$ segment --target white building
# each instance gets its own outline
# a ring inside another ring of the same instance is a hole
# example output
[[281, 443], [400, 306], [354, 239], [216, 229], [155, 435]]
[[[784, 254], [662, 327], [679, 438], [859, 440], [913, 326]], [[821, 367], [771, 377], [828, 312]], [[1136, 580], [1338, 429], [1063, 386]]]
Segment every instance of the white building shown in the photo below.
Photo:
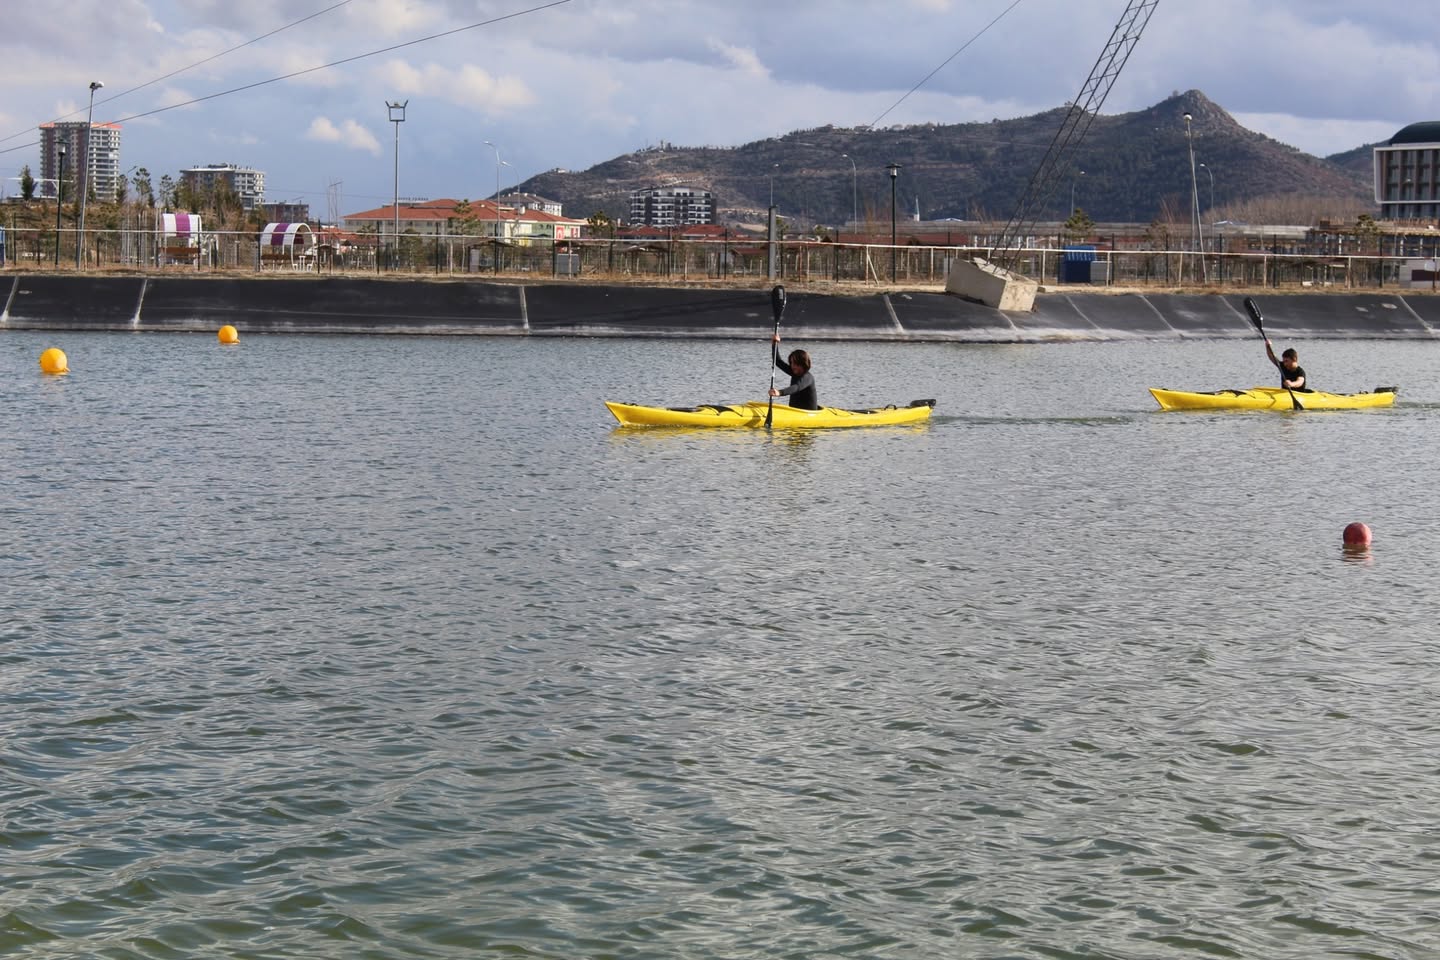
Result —
[[120, 171], [119, 163], [121, 126], [113, 123], [58, 122], [41, 124], [41, 196], [55, 196], [54, 185], [60, 177], [60, 145], [66, 147], [65, 164], [66, 196], [72, 201], [78, 199], [93, 184], [96, 202], [111, 202], [115, 201]]
[[1375, 199], [1381, 209], [1381, 219], [1394, 220], [1440, 219], [1440, 121], [1427, 121], [1410, 124], [1396, 133], [1389, 141], [1374, 147], [1374, 177]]
[[181, 173], [182, 179], [187, 186], [202, 192], [213, 191], [219, 183], [224, 183], [239, 200], [243, 210], [250, 211], [264, 202], [265, 182], [264, 172], [231, 164], [214, 164], [183, 169]]
[[499, 204], [517, 209], [540, 211], [558, 217], [563, 216], [562, 203], [528, 193], [510, 193], [499, 198]]
[[662, 227], [713, 224], [715, 220], [715, 201], [710, 191], [685, 187], [658, 187], [637, 190], [631, 193], [629, 223], [633, 225], [645, 225]]

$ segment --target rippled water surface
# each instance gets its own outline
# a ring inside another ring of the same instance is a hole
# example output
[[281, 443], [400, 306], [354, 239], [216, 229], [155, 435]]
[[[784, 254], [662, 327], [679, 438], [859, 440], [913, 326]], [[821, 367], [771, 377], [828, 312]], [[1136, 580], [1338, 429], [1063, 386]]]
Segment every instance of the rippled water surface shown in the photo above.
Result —
[[[1304, 415], [1159, 413], [1144, 387], [1211, 389], [1271, 381], [1259, 342], [992, 346], [812, 344], [823, 401], [850, 407], [936, 396], [937, 416], [927, 427], [785, 434], [614, 429], [602, 399], [668, 404], [754, 399], [769, 385], [765, 343], [251, 336], [227, 349], [208, 336], [0, 333], [0, 892], [0, 953], [21, 957], [530, 958], [1432, 958], [1440, 954], [1440, 733], [1434, 573], [1440, 548], [1440, 345], [1355, 342], [1298, 345], [1318, 384], [1343, 391], [1400, 383], [1394, 410]], [[1376, 532], [1369, 554], [1344, 554], [1340, 531], [1359, 519]], [[42, 377], [37, 356], [52, 344], [70, 355], [69, 377]]]

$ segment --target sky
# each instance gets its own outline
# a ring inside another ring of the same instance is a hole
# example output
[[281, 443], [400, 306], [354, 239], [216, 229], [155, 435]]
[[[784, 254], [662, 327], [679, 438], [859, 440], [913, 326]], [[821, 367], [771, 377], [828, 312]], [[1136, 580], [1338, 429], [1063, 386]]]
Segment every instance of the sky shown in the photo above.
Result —
[[[549, 168], [580, 169], [657, 144], [732, 146], [817, 126], [857, 127], [970, 122], [1030, 115], [1076, 99], [1127, 5], [1124, 0], [312, 0], [67, 0], [62, 5], [7, 3], [0, 41], [0, 171], [5, 195], [16, 195], [22, 166], [39, 173], [38, 125], [51, 120], [85, 120], [92, 80], [106, 84], [94, 97], [93, 120], [122, 124], [121, 168], [145, 167], [155, 181], [191, 166], [228, 162], [266, 172], [266, 200], [307, 202], [322, 221], [390, 203], [398, 169], [400, 197], [480, 199]], [[1440, 30], [1419, 30], [1411, 7], [1332, 0], [1161, 0], [1103, 106], [1105, 115], [1146, 108], [1175, 93], [1197, 88], [1247, 127], [1320, 157], [1388, 138], [1407, 123], [1440, 118]], [[404, 124], [391, 125], [387, 102], [407, 102]]]

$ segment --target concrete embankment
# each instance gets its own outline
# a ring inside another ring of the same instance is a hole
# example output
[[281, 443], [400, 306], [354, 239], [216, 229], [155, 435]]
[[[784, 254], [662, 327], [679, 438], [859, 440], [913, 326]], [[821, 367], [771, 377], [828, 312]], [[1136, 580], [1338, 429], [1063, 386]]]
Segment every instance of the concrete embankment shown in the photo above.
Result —
[[[768, 286], [756, 289], [669, 288], [563, 282], [529, 285], [480, 282], [343, 278], [258, 279], [0, 274], [0, 330], [212, 331], [227, 323], [246, 333], [438, 334], [746, 338], [768, 335], [773, 323]], [[892, 292], [859, 296], [791, 291], [783, 322], [787, 337], [817, 340], [881, 340], [1013, 343], [1076, 340], [1231, 338], [1257, 336], [1245, 313], [1242, 294], [1101, 293], [1041, 292], [1031, 313], [1006, 313], [938, 292]], [[1440, 297], [1379, 292], [1253, 295], [1264, 311], [1267, 332], [1277, 337], [1431, 340], [1440, 337]]]

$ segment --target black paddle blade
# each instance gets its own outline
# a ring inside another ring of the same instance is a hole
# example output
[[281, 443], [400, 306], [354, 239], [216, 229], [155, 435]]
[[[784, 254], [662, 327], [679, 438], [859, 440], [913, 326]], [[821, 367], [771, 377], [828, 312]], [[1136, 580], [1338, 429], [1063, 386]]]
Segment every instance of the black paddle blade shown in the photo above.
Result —
[[1250, 319], [1259, 332], [1264, 336], [1263, 323], [1263, 319], [1259, 309], [1251, 297], [1246, 297], [1243, 302]]
[[776, 284], [773, 288], [771, 294], [773, 316], [778, 324], [786, 305], [787, 299], [787, 295], [783, 285]]

